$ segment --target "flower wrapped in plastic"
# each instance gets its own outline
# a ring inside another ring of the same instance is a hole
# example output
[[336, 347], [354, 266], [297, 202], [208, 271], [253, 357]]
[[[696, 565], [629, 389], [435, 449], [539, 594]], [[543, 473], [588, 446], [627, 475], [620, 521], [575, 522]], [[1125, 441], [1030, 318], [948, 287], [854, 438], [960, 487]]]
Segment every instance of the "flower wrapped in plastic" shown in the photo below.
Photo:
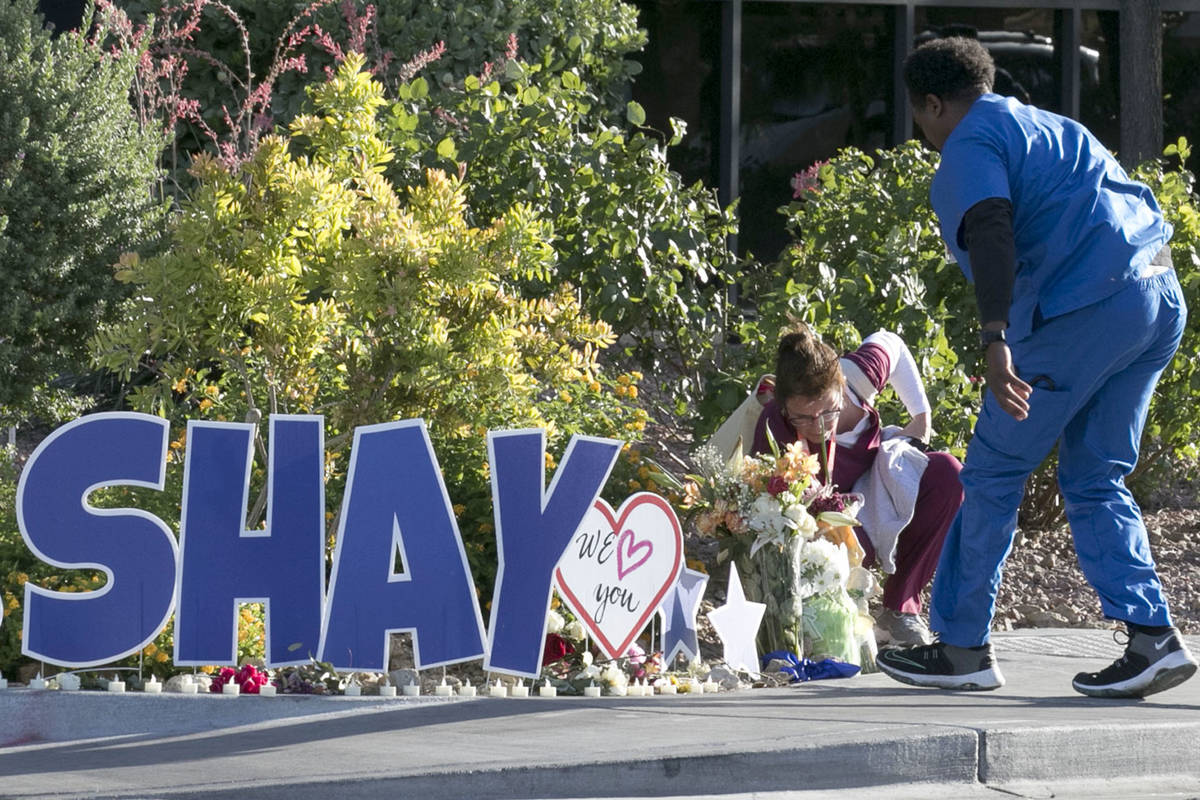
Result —
[[[693, 476], [684, 496], [698, 532], [721, 540], [718, 561], [735, 560], [748, 598], [767, 605], [758, 639], [760, 652], [786, 650], [799, 656], [808, 654], [813, 646], [829, 647], [841, 618], [833, 615], [847, 608], [824, 597], [845, 598], [850, 612], [856, 616], [858, 609], [845, 591], [851, 567], [860, 565], [863, 553], [853, 532], [857, 495], [840, 495], [816, 479], [822, 462], [799, 441], [780, 449], [772, 442], [773, 453], [723, 460], [714, 449], [701, 448], [696, 457], [701, 474]], [[841, 648], [828, 654], [853, 663], [860, 663], [856, 648]], [[805, 611], [808, 602], [817, 603], [813, 612]], [[823, 635], [812, 635], [818, 626]]]

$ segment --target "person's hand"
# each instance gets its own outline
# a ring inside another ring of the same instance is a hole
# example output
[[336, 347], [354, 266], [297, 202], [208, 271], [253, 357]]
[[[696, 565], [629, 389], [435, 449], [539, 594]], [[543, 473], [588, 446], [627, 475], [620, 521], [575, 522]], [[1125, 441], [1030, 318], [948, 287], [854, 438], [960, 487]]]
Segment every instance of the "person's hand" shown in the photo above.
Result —
[[930, 440], [933, 433], [930, 422], [930, 416], [928, 412], [923, 412], [914, 416], [908, 424], [901, 430], [901, 435], [907, 436], [927, 444]]
[[988, 388], [994, 395], [1002, 410], [1018, 420], [1023, 420], [1028, 416], [1029, 406], [1028, 401], [1033, 389], [1015, 374], [1011, 359], [1011, 352], [1005, 342], [993, 342], [986, 351], [987, 365], [986, 382]]

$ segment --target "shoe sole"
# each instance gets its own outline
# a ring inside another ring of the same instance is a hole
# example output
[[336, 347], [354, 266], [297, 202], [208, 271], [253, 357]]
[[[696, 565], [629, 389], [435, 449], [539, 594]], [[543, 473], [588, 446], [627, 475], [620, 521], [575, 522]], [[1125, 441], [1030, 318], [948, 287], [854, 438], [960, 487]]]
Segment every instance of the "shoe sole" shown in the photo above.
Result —
[[990, 691], [1002, 687], [1005, 681], [998, 669], [994, 668], [963, 675], [925, 675], [901, 671], [890, 667], [878, 659], [876, 663], [880, 670], [893, 679], [909, 685], [960, 691]]
[[1197, 664], [1189, 658], [1185, 652], [1177, 651], [1160, 660], [1135, 677], [1123, 682], [1100, 687], [1091, 686], [1073, 681], [1072, 686], [1076, 691], [1088, 696], [1106, 698], [1140, 698], [1170, 689], [1183, 683], [1197, 672]]

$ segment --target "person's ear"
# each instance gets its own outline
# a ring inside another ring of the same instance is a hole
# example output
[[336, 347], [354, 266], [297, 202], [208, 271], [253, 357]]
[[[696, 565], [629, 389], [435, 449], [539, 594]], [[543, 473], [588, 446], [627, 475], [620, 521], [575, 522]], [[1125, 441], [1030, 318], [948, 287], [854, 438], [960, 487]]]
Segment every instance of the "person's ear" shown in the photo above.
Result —
[[942, 98], [935, 94], [929, 93], [923, 97], [924, 111], [933, 118], [940, 118], [946, 107]]

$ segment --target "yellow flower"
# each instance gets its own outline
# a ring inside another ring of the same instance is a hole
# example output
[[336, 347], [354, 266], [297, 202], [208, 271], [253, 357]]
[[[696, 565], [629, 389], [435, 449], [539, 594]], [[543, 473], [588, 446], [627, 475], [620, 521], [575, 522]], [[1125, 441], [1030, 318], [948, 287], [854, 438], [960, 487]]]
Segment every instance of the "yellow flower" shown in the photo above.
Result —
[[143, 653], [148, 656], [153, 656], [157, 651], [157, 647], [152, 641], [144, 648]]
[[478, 526], [478, 530], [483, 533], [491, 533], [494, 529], [493, 525], [488, 522], [483, 522]]
[[601, 390], [601, 386], [599, 382], [592, 380], [588, 385], [589, 391], [594, 392], [598, 392]]
[[183, 394], [187, 392], [187, 381], [183, 378], [179, 378], [172, 386], [172, 390], [176, 393]]
[[559, 392], [559, 397], [563, 402], [568, 404], [572, 402], [572, 397], [568, 391], [564, 391]]
[[201, 411], [206, 411], [213, 406], [213, 401], [207, 398], [203, 398], [198, 405]]
[[169, 657], [165, 651], [160, 650], [155, 657], [155, 660], [160, 663], [164, 663], [168, 661]]
[[631, 381], [630, 376], [626, 374], [621, 374], [617, 379], [618, 384], [621, 386], [628, 386]]
[[632, 371], [631, 376], [634, 382], [638, 382], [642, 381], [644, 376], [641, 372], [637, 371]]
[[696, 559], [686, 559], [686, 566], [690, 569], [707, 574], [707, 567], [704, 562]]
[[452, 508], [453, 512], [456, 516], [461, 516], [465, 511], [465, 505], [461, 504], [454, 504]]
[[552, 469], [556, 467], [556, 462], [554, 458], [550, 453], [545, 453], [545, 465], [546, 469]]
[[629, 489], [633, 491], [639, 491], [642, 487], [641, 483], [636, 480], [630, 480], [628, 483]]
[[626, 392], [629, 398], [633, 399], [637, 398], [638, 394], [638, 388], [632, 385], [626, 388]]

